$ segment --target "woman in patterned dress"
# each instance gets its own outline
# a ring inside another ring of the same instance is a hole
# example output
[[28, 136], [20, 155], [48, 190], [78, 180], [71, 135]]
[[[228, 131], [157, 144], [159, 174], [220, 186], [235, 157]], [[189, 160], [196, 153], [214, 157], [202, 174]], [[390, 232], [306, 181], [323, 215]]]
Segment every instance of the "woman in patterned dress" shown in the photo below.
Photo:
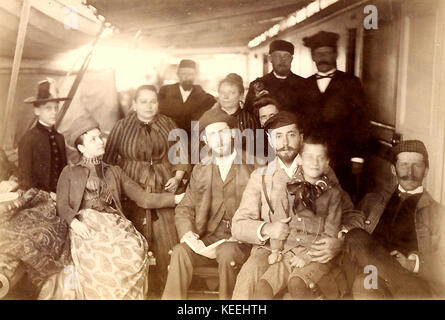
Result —
[[[127, 117], [117, 122], [111, 132], [106, 145], [104, 160], [106, 163], [119, 165], [127, 175], [147, 191], [159, 193], [164, 192], [177, 193], [186, 172], [191, 169], [186, 158], [181, 158], [180, 164], [172, 164], [169, 160], [169, 149], [175, 142], [168, 139], [171, 130], [178, 129], [173, 120], [166, 116], [158, 113], [158, 99], [156, 88], [150, 85], [143, 85], [136, 90], [134, 104], [135, 112], [130, 113]], [[174, 219], [174, 208], [168, 208], [153, 210], [144, 210], [129, 200], [124, 202], [124, 211], [137, 228], [146, 238], [154, 253], [156, 260], [156, 272], [160, 281], [159, 288], [161, 293], [166, 279], [167, 269], [170, 259], [169, 252], [178, 242]], [[182, 150], [188, 150], [187, 145], [181, 145]]]
[[120, 167], [108, 165], [101, 160], [104, 150], [104, 144], [98, 124], [89, 117], [78, 120], [79, 127], [73, 134], [72, 140], [82, 154], [80, 163], [64, 167], [57, 186], [57, 212], [70, 226], [70, 245], [73, 265], [65, 268], [63, 272], [50, 278], [41, 290], [39, 298], [72, 299], [146, 299], [148, 284], [148, 245], [145, 239], [124, 216], [121, 203], [121, 194], [125, 194], [142, 208], [151, 209], [173, 207], [183, 196], [166, 193], [158, 194], [145, 191], [125, 174]]

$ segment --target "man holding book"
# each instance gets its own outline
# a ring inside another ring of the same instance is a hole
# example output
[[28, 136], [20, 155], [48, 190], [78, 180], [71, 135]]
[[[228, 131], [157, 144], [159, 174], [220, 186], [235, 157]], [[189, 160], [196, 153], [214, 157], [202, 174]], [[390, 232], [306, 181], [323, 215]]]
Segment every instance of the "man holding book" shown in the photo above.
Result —
[[[186, 299], [189, 286], [191, 282], [194, 266], [217, 266], [219, 275], [219, 299], [230, 299], [240, 267], [248, 257], [250, 252], [250, 245], [231, 240], [231, 220], [240, 202], [251, 173], [254, 169], [253, 165], [246, 164], [246, 157], [242, 149], [234, 147], [234, 139], [232, 134], [233, 118], [218, 109], [211, 109], [203, 114], [199, 121], [200, 132], [206, 145], [201, 152], [202, 156], [207, 149], [206, 157], [201, 157], [201, 162], [194, 167], [184, 198], [175, 210], [175, 223], [181, 243], [173, 248], [167, 281], [162, 299]], [[195, 252], [188, 244], [199, 239], [207, 246], [224, 239], [230, 240], [225, 241], [216, 248], [216, 259], [211, 259]]]

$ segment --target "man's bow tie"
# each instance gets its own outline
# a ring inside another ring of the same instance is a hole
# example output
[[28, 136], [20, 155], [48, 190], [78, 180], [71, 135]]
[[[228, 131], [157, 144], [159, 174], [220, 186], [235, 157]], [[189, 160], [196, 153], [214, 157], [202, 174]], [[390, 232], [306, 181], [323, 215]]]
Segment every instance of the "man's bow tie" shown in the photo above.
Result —
[[316, 184], [312, 184], [308, 182], [294, 179], [287, 183], [287, 189], [290, 194], [295, 196], [294, 201], [294, 211], [300, 202], [308, 209], [312, 210], [315, 215], [315, 200], [323, 194], [326, 190], [330, 188], [327, 182], [327, 177], [324, 176], [323, 178], [316, 182]]
[[316, 79], [316, 80], [325, 79], [323, 78], [328, 78], [332, 79], [334, 75], [334, 73], [330, 73], [332, 74], [324, 75], [317, 74], [315, 75]]

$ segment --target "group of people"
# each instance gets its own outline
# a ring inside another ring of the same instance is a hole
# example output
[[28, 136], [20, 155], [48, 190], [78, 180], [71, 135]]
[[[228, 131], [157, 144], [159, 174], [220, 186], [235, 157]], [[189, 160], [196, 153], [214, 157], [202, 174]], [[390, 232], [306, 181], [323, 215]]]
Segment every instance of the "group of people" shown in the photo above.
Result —
[[[186, 299], [196, 267], [212, 266], [218, 269], [220, 299], [273, 299], [289, 297], [293, 299], [342, 298], [350, 294], [356, 298], [429, 298], [443, 295], [444, 280], [443, 208], [421, 187], [429, 165], [427, 149], [420, 140], [403, 141], [392, 149], [391, 168], [395, 177], [383, 192], [368, 194], [355, 205], [350, 198], [355, 189], [352, 163], [364, 164], [369, 132], [365, 99], [358, 77], [336, 70], [338, 34], [323, 31], [302, 40], [309, 49], [319, 72], [305, 80], [290, 71], [294, 48], [290, 42], [279, 40], [272, 41], [269, 49], [273, 71], [251, 83], [244, 102], [243, 78], [232, 72], [219, 83], [217, 100], [196, 84], [196, 62], [182, 59], [178, 69], [179, 83], [162, 87], [159, 91], [152, 85], [139, 86], [134, 95], [133, 112], [117, 122], [106, 140], [92, 116], [79, 118], [67, 142], [79, 151], [80, 161], [74, 164], [67, 164], [64, 136], [55, 130], [59, 98], [51, 80], [39, 82], [37, 95], [25, 101], [32, 104], [39, 122], [25, 134], [19, 145], [18, 183], [26, 201], [6, 208], [15, 213], [0, 231], [45, 216], [39, 228], [58, 240], [53, 242], [34, 234], [23, 240], [30, 244], [23, 250], [4, 252], [14, 240], [13, 235], [0, 242], [0, 274], [11, 275], [13, 268], [4, 261], [14, 255], [35, 275], [39, 299], [145, 299], [150, 288], [157, 290], [162, 299]], [[251, 161], [250, 135], [241, 134], [247, 130], [255, 131], [254, 153], [263, 147], [268, 151], [264, 166]], [[201, 255], [189, 242], [198, 240], [207, 246], [218, 242], [214, 257]], [[35, 253], [29, 260], [29, 247], [42, 248], [52, 253], [45, 256], [46, 269]], [[198, 163], [192, 163], [191, 156], [197, 147], [200, 156]], [[37, 191], [45, 201], [31, 203]], [[369, 265], [376, 269], [375, 279], [368, 274]], [[172, 139], [172, 132], [181, 132], [179, 141]], [[20, 234], [28, 234], [22, 227]]]

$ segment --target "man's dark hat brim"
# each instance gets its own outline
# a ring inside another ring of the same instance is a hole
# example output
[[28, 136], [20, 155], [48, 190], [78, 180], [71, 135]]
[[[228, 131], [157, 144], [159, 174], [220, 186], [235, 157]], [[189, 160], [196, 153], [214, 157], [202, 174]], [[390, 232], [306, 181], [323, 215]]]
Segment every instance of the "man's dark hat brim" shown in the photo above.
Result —
[[207, 111], [203, 114], [199, 120], [199, 132], [202, 133], [208, 125], [215, 123], [224, 122], [230, 127], [228, 128], [234, 128], [236, 124], [236, 118], [228, 114], [222, 110], [219, 106], [216, 106], [211, 109]]
[[331, 32], [330, 32], [321, 31], [316, 34], [312, 36], [303, 38], [303, 42], [304, 46], [308, 47], [312, 50], [314, 50], [320, 47], [332, 47], [336, 48], [339, 37], [339, 34]]
[[196, 69], [196, 63], [192, 60], [188, 59], [184, 59], [180, 61], [178, 68], [189, 68]]
[[271, 42], [269, 49], [269, 54], [271, 54], [276, 51], [284, 51], [288, 52], [293, 55], [294, 53], [294, 45], [291, 43], [287, 41], [278, 39]]
[[295, 114], [287, 111], [280, 111], [275, 115], [268, 119], [264, 125], [264, 129], [267, 130], [271, 130], [289, 125], [294, 124], [296, 125], [299, 130], [300, 131], [301, 131], [298, 118]]
[[30, 97], [26, 99], [25, 98], [24, 103], [31, 104], [40, 103], [44, 103], [53, 101], [57, 102], [70, 100], [72, 99], [68, 97], [56, 98], [38, 99], [35, 97]]
[[68, 97], [58, 97], [57, 89], [55, 86], [55, 81], [51, 79], [46, 79], [41, 81], [37, 85], [37, 94], [24, 100], [24, 103], [36, 104], [40, 103], [44, 103], [53, 101], [56, 102], [61, 101], [65, 101], [71, 99]]

